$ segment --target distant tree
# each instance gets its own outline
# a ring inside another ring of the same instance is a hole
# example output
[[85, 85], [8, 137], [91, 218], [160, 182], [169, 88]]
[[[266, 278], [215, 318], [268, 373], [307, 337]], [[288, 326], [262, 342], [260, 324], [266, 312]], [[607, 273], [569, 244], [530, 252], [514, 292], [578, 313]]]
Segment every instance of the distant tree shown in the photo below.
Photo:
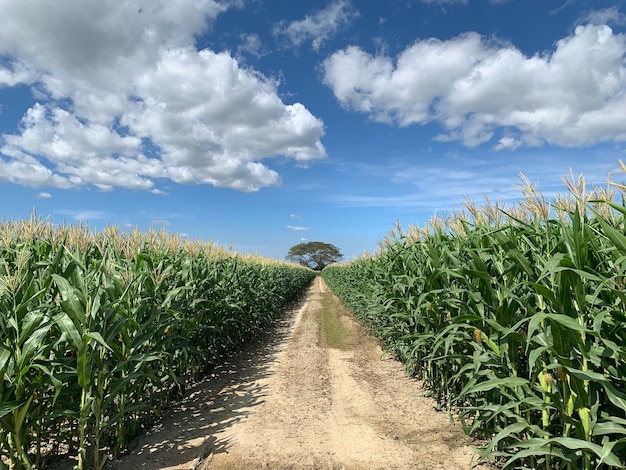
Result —
[[315, 270], [321, 270], [326, 266], [340, 260], [343, 256], [339, 249], [335, 246], [331, 244], [320, 242], [309, 242], [297, 244], [291, 247], [286, 257], [287, 260], [298, 263]]

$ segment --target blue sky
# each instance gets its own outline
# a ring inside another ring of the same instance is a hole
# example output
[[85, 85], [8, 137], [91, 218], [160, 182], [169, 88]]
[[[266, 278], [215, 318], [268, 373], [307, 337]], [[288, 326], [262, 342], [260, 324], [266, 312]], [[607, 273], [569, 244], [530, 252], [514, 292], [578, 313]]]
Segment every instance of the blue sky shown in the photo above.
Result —
[[112, 223], [124, 228], [162, 228], [196, 239], [211, 240], [244, 252], [282, 259], [292, 245], [306, 240], [335, 243], [348, 258], [373, 250], [395, 223], [423, 225], [432, 214], [461, 208], [464, 197], [516, 200], [520, 171], [550, 196], [565, 189], [561, 179], [571, 170], [602, 186], [609, 172], [620, 182], [619, 159], [626, 160], [626, 8], [619, 0], [398, 0], [379, 1], [207, 0], [130, 0], [122, 2], [3, 0], [0, 9], [0, 218], [28, 218], [33, 211], [54, 223], [82, 221], [98, 229]]

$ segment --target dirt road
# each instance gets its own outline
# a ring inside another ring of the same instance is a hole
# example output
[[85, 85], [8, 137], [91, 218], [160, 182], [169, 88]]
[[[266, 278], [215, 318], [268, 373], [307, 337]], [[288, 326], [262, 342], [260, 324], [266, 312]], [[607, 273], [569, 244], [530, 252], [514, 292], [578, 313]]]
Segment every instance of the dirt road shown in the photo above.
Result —
[[400, 364], [383, 354], [377, 342], [341, 306], [319, 276], [308, 292], [307, 299], [278, 321], [275, 328], [206, 380], [157, 427], [137, 440], [133, 453], [107, 465], [110, 470], [161, 469], [394, 469], [469, 469], [475, 446], [458, 427], [450, 424], [445, 413], [435, 412], [433, 400], [425, 397], [419, 383], [406, 377]]

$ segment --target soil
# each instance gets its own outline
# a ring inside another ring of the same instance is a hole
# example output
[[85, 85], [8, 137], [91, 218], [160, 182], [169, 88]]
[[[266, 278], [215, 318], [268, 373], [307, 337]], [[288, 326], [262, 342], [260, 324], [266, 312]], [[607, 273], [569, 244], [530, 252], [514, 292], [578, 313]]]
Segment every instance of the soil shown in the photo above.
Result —
[[[190, 395], [169, 413], [160, 424], [134, 442], [132, 452], [116, 461], [108, 462], [105, 468], [112, 470], [166, 469], [170, 470], [249, 469], [439, 469], [443, 470], [470, 469], [475, 462], [478, 444], [464, 434], [458, 425], [451, 424], [446, 413], [435, 411], [435, 404], [418, 381], [407, 377], [400, 363], [382, 351], [378, 342], [343, 307], [318, 276], [304, 300], [281, 316], [270, 330], [225, 365], [194, 387]], [[487, 464], [483, 464], [475, 468], [487, 469]]]

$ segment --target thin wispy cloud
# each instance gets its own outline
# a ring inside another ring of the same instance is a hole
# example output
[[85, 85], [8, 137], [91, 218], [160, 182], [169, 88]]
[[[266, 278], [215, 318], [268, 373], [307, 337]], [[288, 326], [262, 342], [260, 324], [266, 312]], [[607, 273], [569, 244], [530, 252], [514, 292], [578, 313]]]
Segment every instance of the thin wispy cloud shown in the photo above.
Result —
[[424, 3], [429, 4], [443, 5], [454, 4], [467, 4], [469, 0], [420, 0]]
[[[588, 183], [597, 186], [605, 186], [609, 172], [614, 181], [619, 182], [626, 176], [610, 158], [591, 160], [587, 165], [569, 166], [563, 164], [563, 160], [549, 160], [543, 156], [527, 155], [514, 160], [503, 161], [497, 166], [491, 160], [475, 158], [451, 160], [447, 165], [413, 165], [406, 163], [403, 167], [397, 166], [390, 176], [393, 185], [383, 184], [380, 190], [370, 191], [364, 189], [357, 193], [337, 193], [328, 197], [328, 201], [340, 207], [367, 208], [387, 208], [398, 211], [410, 208], [416, 211], [432, 210], [445, 211], [459, 209], [466, 198], [481, 202], [486, 197], [492, 200], [502, 200], [511, 204], [520, 199], [522, 195], [518, 189], [521, 173], [538, 185], [538, 189], [549, 199], [566, 190], [563, 180], [571, 170], [575, 175], [584, 174]], [[384, 171], [381, 164], [380, 172]]]
[[[424, 3], [428, 4], [443, 5], [458, 4], [467, 5], [469, 2], [469, 0], [420, 0]], [[506, 3], [514, 0], [490, 0], [490, 4], [501, 4]]]
[[96, 210], [85, 210], [63, 209], [54, 211], [54, 213], [69, 217], [74, 220], [79, 221], [86, 221], [109, 220], [115, 217], [113, 214], [109, 212]]
[[306, 231], [310, 230], [310, 227], [296, 226], [291, 225], [287, 225], [286, 228], [293, 231]]
[[256, 58], [260, 58], [268, 54], [269, 52], [262, 42], [261, 38], [256, 34], [241, 34], [241, 44], [237, 48], [237, 57], [240, 58], [243, 56], [248, 55], [252, 56]]
[[169, 220], [165, 219], [155, 219], [150, 221], [150, 225], [152, 226], [156, 226], [164, 228], [167, 227], [171, 226], [171, 222]]
[[581, 19], [580, 24], [590, 23], [598, 25], [612, 24], [615, 25], [626, 25], [626, 14], [623, 13], [616, 7], [607, 8], [598, 10], [594, 10], [590, 12]]
[[51, 194], [47, 192], [40, 192], [37, 194], [37, 198], [43, 199], [47, 199], [52, 198], [52, 194]]
[[310, 42], [313, 49], [318, 51], [322, 45], [328, 41], [343, 28], [347, 27], [353, 19], [359, 16], [358, 12], [348, 0], [339, 0], [331, 3], [324, 9], [316, 11], [308, 15], [303, 19], [290, 22], [283, 21], [274, 28], [273, 35], [280, 40], [284, 40], [291, 46], [296, 48], [305, 43]]

